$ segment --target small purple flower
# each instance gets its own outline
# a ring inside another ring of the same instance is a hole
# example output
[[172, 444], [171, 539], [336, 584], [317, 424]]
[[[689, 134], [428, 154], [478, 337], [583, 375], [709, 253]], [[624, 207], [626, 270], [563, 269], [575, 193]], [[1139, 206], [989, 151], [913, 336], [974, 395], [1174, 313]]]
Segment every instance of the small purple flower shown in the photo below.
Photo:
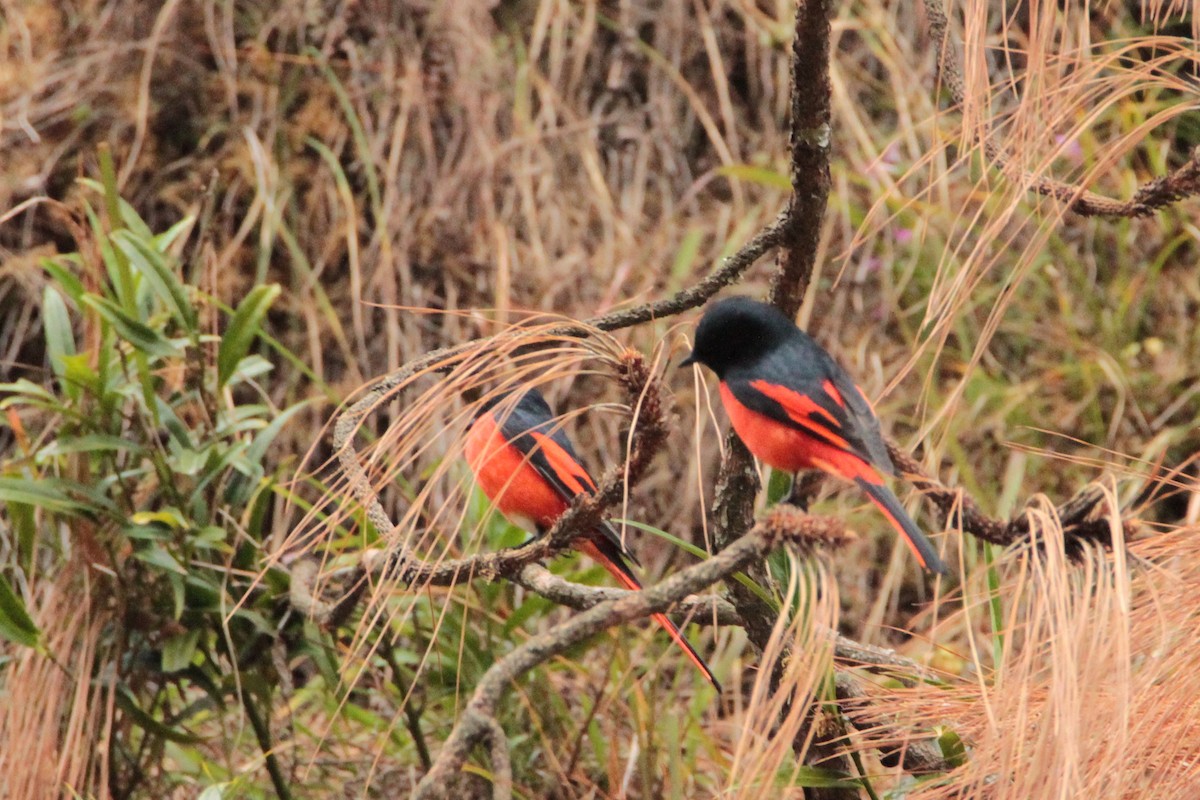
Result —
[[1059, 156], [1075, 163], [1081, 163], [1083, 156], [1082, 148], [1078, 138], [1057, 134], [1054, 138], [1056, 144], [1060, 147]]
[[893, 142], [868, 166], [868, 171], [877, 174], [897, 174], [900, 170], [900, 163], [902, 156], [901, 148], [897, 142]]

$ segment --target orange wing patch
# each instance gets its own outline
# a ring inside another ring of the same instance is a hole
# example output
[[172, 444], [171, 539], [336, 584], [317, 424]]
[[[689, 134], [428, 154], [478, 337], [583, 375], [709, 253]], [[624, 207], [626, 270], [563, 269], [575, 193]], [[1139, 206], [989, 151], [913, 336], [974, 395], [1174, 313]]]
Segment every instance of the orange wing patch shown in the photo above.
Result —
[[845, 407], [845, 402], [841, 394], [836, 387], [832, 380], [826, 379], [822, 385], [823, 389], [838, 406], [844, 409]]
[[[793, 422], [807, 429], [836, 447], [851, 450], [848, 440], [835, 433], [840, 426], [836, 418], [809, 396], [760, 379], [750, 382], [750, 386], [764, 395], [779, 403]], [[829, 426], [824, 425], [811, 416], [816, 415], [828, 420]]]
[[558, 479], [574, 494], [590, 493], [595, 491], [595, 483], [584, 468], [564, 449], [550, 437], [544, 434], [533, 432], [531, 434]]

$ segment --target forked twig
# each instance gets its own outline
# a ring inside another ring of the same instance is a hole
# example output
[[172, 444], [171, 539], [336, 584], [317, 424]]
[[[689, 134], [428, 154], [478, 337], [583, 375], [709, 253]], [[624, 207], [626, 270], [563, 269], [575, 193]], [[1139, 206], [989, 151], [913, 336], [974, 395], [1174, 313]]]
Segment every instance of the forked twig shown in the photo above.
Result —
[[[1038, 194], [1054, 198], [1065, 203], [1068, 209], [1082, 216], [1099, 216], [1124, 218], [1148, 216], [1182, 199], [1200, 194], [1200, 146], [1194, 149], [1186, 163], [1168, 175], [1151, 180], [1137, 189], [1129, 200], [1119, 201], [1093, 192], [1084, 188], [1042, 176], [1033, 175], [1012, 164], [990, 131], [978, 135], [987, 157], [1008, 179]], [[937, 57], [938, 72], [942, 82], [949, 88], [954, 104], [961, 109], [965, 106], [966, 92], [962, 70], [957, 54], [949, 36], [949, 22], [941, 0], [923, 0]]]

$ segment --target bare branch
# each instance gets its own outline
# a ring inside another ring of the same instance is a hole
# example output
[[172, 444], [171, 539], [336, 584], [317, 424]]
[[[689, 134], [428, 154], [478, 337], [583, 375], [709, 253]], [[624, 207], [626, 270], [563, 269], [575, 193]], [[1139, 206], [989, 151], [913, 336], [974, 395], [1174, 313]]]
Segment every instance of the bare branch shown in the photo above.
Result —
[[[326, 627], [335, 627], [341, 624], [361, 598], [360, 586], [366, 584], [365, 577], [369, 576], [371, 582], [383, 581], [386, 559], [378, 552], [364, 560], [370, 567], [358, 571], [349, 595], [333, 604], [316, 595], [315, 581], [320, 563], [314, 559], [301, 560], [291, 569], [291, 606]], [[581, 585], [566, 580], [533, 562], [506, 579], [557, 604], [580, 611], [590, 609], [604, 602], [622, 599], [632, 593], [625, 589]], [[924, 666], [889, 649], [856, 641], [831, 630], [826, 633], [834, 639], [836, 659], [849, 665], [882, 668], [908, 685], [933, 678]], [[677, 619], [703, 625], [707, 624], [745, 626], [732, 603], [717, 595], [707, 594], [683, 598], [674, 605], [671, 612]]]
[[[1069, 210], [1082, 216], [1129, 217], [1148, 216], [1182, 199], [1200, 194], [1200, 148], [1194, 149], [1187, 162], [1169, 175], [1152, 180], [1140, 187], [1128, 201], [1119, 201], [1064, 182], [1027, 173], [1012, 164], [1000, 146], [988, 132], [980, 136], [986, 155], [1002, 174], [1015, 183], [1028, 186], [1029, 190], [1065, 202]], [[924, 0], [941, 80], [950, 90], [954, 104], [961, 108], [965, 105], [965, 83], [956, 50], [950, 40], [948, 18], [940, 0]]]
[[[926, 473], [918, 462], [889, 438], [884, 437], [888, 450], [898, 471], [943, 513], [944, 524], [955, 526], [983, 540], [1002, 546], [1008, 546], [1028, 539], [1031, 531], [1029, 515], [1021, 513], [1009, 520], [999, 520], [983, 513], [975, 500], [962, 490], [947, 487]], [[1062, 527], [1068, 553], [1073, 557], [1081, 555], [1086, 541], [1111, 547], [1111, 530], [1108, 519], [1098, 511], [1105, 495], [1098, 486], [1093, 485], [1085, 488], [1057, 508], [1057, 515]], [[1122, 520], [1125, 538], [1133, 538], [1138, 532], [1138, 526], [1131, 520]]]
[[[606, 601], [618, 600], [630, 594], [629, 590], [614, 588], [586, 586], [567, 581], [538, 564], [530, 564], [509, 579], [515, 583], [543, 597], [561, 605], [578, 610], [586, 610]], [[741, 620], [733, 606], [727, 601], [715, 595], [703, 595], [683, 599], [674, 605], [674, 613], [700, 624], [741, 625]]]
[[[417, 375], [430, 371], [447, 372], [485, 342], [498, 340], [495, 336], [433, 351], [382, 378], [336, 419], [333, 434], [333, 446], [352, 492], [365, 509], [367, 517], [385, 539], [394, 538], [394, 525], [379, 501], [351, 442], [364, 419], [395, 389]], [[578, 503], [561, 518], [549, 535], [532, 544], [504, 553], [445, 563], [432, 567], [404, 561], [401, 553], [391, 554], [389, 563], [404, 570], [398, 575], [411, 581], [419, 578], [435, 585], [448, 585], [473, 572], [513, 574], [524, 566], [568, 546], [571, 532], [582, 529], [589, 519], [594, 523], [603, 507], [615, 502], [624, 487], [623, 478], [632, 472], [623, 466], [606, 478], [596, 499]], [[548, 335], [587, 336], [594, 330], [611, 331], [674, 315], [703, 304], [722, 288], [734, 282], [761, 257], [779, 243], [786, 212], [782, 212], [775, 222], [764, 228], [724, 262], [712, 275], [667, 299], [605, 314], [582, 324], [553, 329]], [[359, 573], [355, 591], [330, 611], [334, 617], [343, 617], [359, 600], [358, 594], [366, 587], [366, 570]], [[656, 448], [645, 447], [642, 457], [648, 459]]]
[[747, 269], [780, 243], [784, 236], [784, 228], [790, 212], [784, 209], [773, 223], [762, 229], [748, 242], [726, 260], [721, 267], [692, 287], [681, 290], [671, 297], [661, 301], [651, 302], [632, 309], [615, 311], [588, 321], [586, 325], [604, 331], [612, 331], [675, 315], [702, 305], [721, 289], [736, 282]]
[[[444, 797], [450, 778], [457, 774], [472, 749], [479, 743], [495, 717], [495, 711], [506, 688], [523, 674], [607, 628], [668, 610], [684, 598], [730, 576], [755, 559], [760, 559], [780, 542], [781, 530], [775, 526], [760, 525], [710, 559], [687, 568], [658, 584], [613, 600], [607, 600], [542, 634], [533, 637], [490, 667], [477, 685], [474, 694], [429, 771], [418, 785], [414, 799]], [[840, 520], [826, 517], [806, 517], [803, 526], [788, 532], [787, 541], [804, 547], [842, 535], [844, 529]]]
[[486, 738], [488, 742], [493, 778], [493, 800], [509, 800], [512, 796], [512, 768], [506, 736], [502, 727], [493, 717], [482, 720], [486, 728]]

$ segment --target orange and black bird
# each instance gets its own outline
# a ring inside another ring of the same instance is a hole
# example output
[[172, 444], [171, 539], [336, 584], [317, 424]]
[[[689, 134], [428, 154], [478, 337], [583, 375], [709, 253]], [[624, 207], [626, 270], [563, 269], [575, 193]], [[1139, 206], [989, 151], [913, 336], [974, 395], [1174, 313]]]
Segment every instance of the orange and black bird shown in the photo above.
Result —
[[895, 475], [895, 468], [880, 433], [880, 423], [857, 385], [823, 348], [775, 307], [742, 296], [716, 302], [697, 327], [693, 351], [681, 364], [702, 364], [711, 368], [720, 380], [720, 395], [735, 432], [754, 456], [774, 468], [792, 473], [815, 468], [848, 480], [860, 486], [902, 535], [923, 568], [943, 575], [949, 572], [932, 545], [884, 483], [884, 475]]
[[[469, 428], [465, 444], [465, 458], [480, 487], [498, 510], [517, 526], [540, 535], [545, 534], [578, 495], [595, 493], [596, 485], [559, 426], [555, 426], [553, 412], [539, 391], [532, 389], [523, 393], [506, 413], [505, 395], [484, 404]], [[636, 590], [643, 587], [628, 564], [638, 562], [623, 546], [619, 536], [609, 523], [605, 522], [575, 542], [576, 548], [602, 565], [625, 589]], [[677, 626], [663, 613], [654, 617], [719, 692], [720, 686], [709, 668], [686, 640]]]

